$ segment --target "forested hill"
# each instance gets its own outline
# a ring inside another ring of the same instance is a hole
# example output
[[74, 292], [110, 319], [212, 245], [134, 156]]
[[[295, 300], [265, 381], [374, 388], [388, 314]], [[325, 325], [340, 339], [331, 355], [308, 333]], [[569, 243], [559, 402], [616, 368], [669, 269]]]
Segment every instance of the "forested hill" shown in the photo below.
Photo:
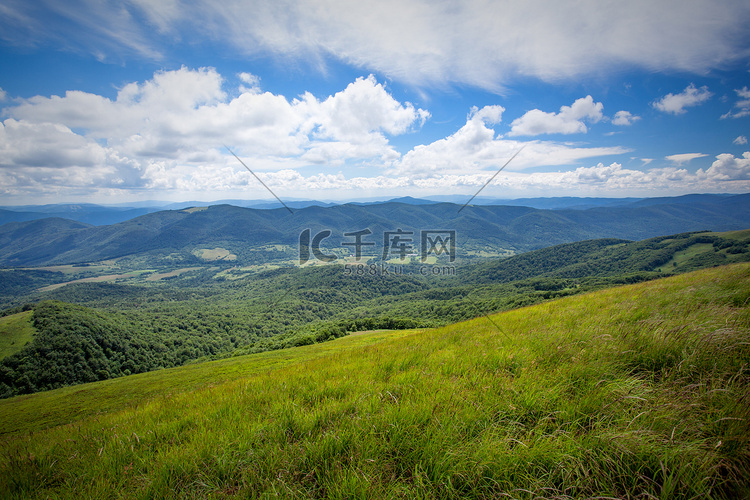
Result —
[[458, 232], [459, 252], [474, 248], [495, 248], [517, 253], [558, 244], [597, 238], [615, 238], [638, 240], [660, 235], [702, 230], [720, 231], [745, 229], [750, 219], [750, 194], [721, 197], [701, 197], [688, 204], [670, 199], [650, 204], [644, 203], [613, 207], [598, 207], [585, 210], [545, 210], [515, 206], [462, 206], [450, 203], [424, 204], [387, 203], [368, 205], [351, 204], [326, 207], [311, 206], [290, 212], [285, 209], [262, 210], [223, 205], [191, 209], [156, 212], [113, 225], [92, 226], [63, 219], [45, 219], [28, 222], [15, 222], [0, 226], [0, 266], [35, 266], [91, 262], [136, 254], [184, 252], [199, 246], [224, 248], [237, 255], [237, 263], [242, 265], [248, 248], [277, 244], [296, 246], [301, 232], [308, 227], [314, 232], [330, 229], [332, 245], [338, 245], [344, 233], [369, 229], [381, 245], [384, 232], [391, 231], [454, 230]]
[[[216, 281], [127, 284], [86, 282], [15, 297], [16, 307], [1, 312], [0, 337], [9, 346], [0, 362], [0, 398], [59, 387], [182, 365], [199, 359], [265, 351], [315, 343], [339, 337], [352, 331], [435, 326], [615, 285], [645, 281], [669, 274], [750, 260], [750, 230], [727, 233], [689, 233], [634, 242], [607, 239], [565, 244], [503, 259], [459, 267], [453, 276], [424, 276], [419, 273], [407, 274], [347, 273], [345, 266], [335, 264], [303, 268], [282, 268], [234, 280]], [[28, 270], [7, 270], [0, 273], [0, 289], [10, 289], [3, 280]]]

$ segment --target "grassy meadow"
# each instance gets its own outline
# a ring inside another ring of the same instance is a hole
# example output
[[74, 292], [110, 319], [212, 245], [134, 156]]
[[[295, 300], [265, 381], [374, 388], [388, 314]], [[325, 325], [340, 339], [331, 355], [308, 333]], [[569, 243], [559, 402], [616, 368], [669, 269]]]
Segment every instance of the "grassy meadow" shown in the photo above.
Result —
[[26, 343], [31, 341], [35, 331], [31, 322], [33, 311], [25, 311], [0, 318], [0, 360], [19, 351], [23, 348]]
[[750, 496], [750, 267], [743, 263], [575, 296], [434, 329], [356, 334], [321, 344], [220, 360], [0, 400], [0, 498], [620, 498], [737, 498]]

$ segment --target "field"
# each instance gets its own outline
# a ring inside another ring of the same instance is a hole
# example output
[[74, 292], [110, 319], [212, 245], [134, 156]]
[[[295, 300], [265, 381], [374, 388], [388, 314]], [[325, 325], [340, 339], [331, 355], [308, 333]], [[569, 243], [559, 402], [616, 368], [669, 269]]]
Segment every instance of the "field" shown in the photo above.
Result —
[[83, 278], [71, 281], [55, 284], [40, 288], [38, 291], [43, 292], [55, 290], [69, 284], [93, 282], [91, 283], [104, 282], [115, 282], [121, 280], [125, 280], [137, 277], [149, 271], [135, 271], [123, 274], [113, 274], [87, 278]]
[[430, 330], [367, 333], [314, 345], [187, 366], [1, 400], [0, 496], [7, 498], [274, 498], [736, 498], [750, 495], [750, 376], [750, 266], [744, 264], [711, 269], [562, 299]]
[[216, 261], [218, 260], [233, 261], [237, 259], [237, 256], [233, 254], [228, 250], [224, 248], [219, 247], [212, 249], [197, 249], [193, 251], [193, 254], [202, 260], [207, 261]]

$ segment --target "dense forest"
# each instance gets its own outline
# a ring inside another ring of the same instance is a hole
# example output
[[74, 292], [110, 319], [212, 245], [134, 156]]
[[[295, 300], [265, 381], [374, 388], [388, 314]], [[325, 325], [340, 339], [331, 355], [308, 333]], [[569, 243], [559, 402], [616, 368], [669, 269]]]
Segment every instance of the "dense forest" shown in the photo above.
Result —
[[[30, 320], [37, 334], [24, 348], [0, 361], [0, 398], [176, 366], [195, 361], [317, 343], [361, 330], [430, 327], [611, 286], [648, 280], [670, 274], [750, 259], [750, 232], [724, 233], [689, 233], [634, 242], [614, 239], [593, 240], [555, 246], [511, 257], [462, 266], [454, 275], [425, 276], [417, 272], [418, 264], [405, 265], [401, 274], [373, 272], [346, 273], [342, 265], [275, 269], [237, 280], [218, 281], [205, 274], [150, 285], [79, 283], [42, 293], [12, 295], [13, 306], [2, 312], [2, 316], [33, 310]], [[0, 275], [0, 286], [7, 292], [17, 290], [22, 279], [38, 277], [41, 271], [5, 270]]]

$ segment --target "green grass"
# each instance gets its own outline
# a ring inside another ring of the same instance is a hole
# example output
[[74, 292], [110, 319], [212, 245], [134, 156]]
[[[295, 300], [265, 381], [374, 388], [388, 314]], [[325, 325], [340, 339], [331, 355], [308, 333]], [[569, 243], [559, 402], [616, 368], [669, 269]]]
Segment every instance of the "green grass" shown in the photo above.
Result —
[[142, 274], [150, 273], [150, 270], [144, 270], [142, 271], [133, 271], [121, 274], [111, 274], [107, 275], [83, 278], [65, 282], [50, 285], [43, 287], [38, 290], [40, 292], [52, 291], [70, 284], [81, 283], [87, 283], [92, 282], [96, 283], [101, 282], [114, 282], [124, 280], [128, 280], [141, 277]]
[[68, 387], [0, 401], [0, 439], [20, 433], [34, 432], [54, 426], [64, 425], [88, 416], [111, 412], [141, 405], [155, 398], [187, 392], [245, 378], [256, 373], [267, 372], [329, 354], [367, 345], [388, 338], [398, 338], [420, 331], [410, 330], [397, 331], [380, 330], [375, 332], [361, 332], [321, 344], [266, 352], [255, 355], [230, 358], [212, 362], [190, 364], [180, 367]]
[[[0, 447], [0, 498], [580, 498], [734, 498], [747, 496], [750, 476], [750, 266], [738, 264], [564, 299], [431, 330], [370, 333], [305, 347], [195, 365], [0, 401], [3, 438]], [[59, 412], [55, 418], [43, 417], [44, 411]]]
[[743, 230], [732, 231], [722, 232], [711, 232], [707, 234], [709, 234], [722, 237], [728, 239], [739, 241], [746, 241], [750, 240], [750, 229]]
[[31, 322], [33, 311], [27, 311], [0, 318], [0, 360], [21, 350], [26, 343], [31, 341], [34, 335], [35, 330]]
[[676, 252], [672, 260], [664, 265], [663, 268], [668, 270], [674, 267], [683, 265], [690, 259], [702, 254], [710, 252], [713, 253], [713, 245], [709, 243], [698, 243], [692, 245], [685, 250], [684, 251]]

